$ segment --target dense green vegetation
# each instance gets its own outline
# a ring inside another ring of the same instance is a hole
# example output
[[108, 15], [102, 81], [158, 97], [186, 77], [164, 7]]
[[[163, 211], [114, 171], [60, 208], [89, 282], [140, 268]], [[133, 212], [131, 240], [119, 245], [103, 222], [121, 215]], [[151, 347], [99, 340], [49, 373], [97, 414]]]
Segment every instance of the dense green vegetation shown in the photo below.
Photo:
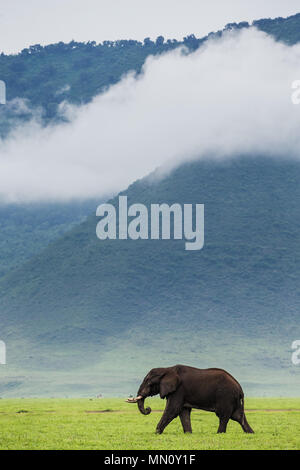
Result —
[[[0, 135], [6, 135], [9, 129], [37, 114], [44, 124], [61, 119], [58, 105], [64, 101], [80, 104], [90, 101], [93, 97], [121, 79], [124, 74], [131, 70], [140, 73], [147, 56], [161, 54], [180, 46], [185, 46], [191, 51], [198, 49], [211, 35], [220, 36], [229, 29], [240, 29], [250, 27], [247, 22], [227, 24], [223, 31], [219, 31], [202, 38], [198, 38], [193, 34], [186, 37], [181, 41], [159, 37], [154, 41], [147, 38], [142, 42], [131, 39], [127, 40], [108, 41], [98, 44], [92, 40], [86, 43], [72, 41], [67, 44], [61, 42], [44, 46], [36, 44], [24, 49], [20, 53], [13, 55], [0, 54], [0, 78], [6, 82], [8, 105], [0, 107]], [[290, 44], [296, 44], [300, 39], [300, 13], [289, 18], [265, 19], [255, 21], [253, 25], [280, 40]], [[20, 98], [27, 101], [20, 105]]]
[[1, 255], [0, 272], [0, 277], [5, 274], [14, 267], [21, 264], [32, 256], [36, 254], [53, 240], [61, 236], [61, 235], [86, 218], [87, 214], [95, 210], [100, 201], [90, 200], [89, 201], [58, 204], [45, 203], [43, 204], [0, 204], [0, 251]]
[[[142, 43], [134, 40], [106, 41], [102, 44], [97, 44], [93, 41], [86, 43], [80, 43], [73, 41], [67, 44], [61, 43], [44, 46], [36, 45], [22, 51], [16, 55], [0, 55], [0, 69], [1, 79], [6, 82], [8, 104], [0, 109], [0, 135], [6, 135], [11, 127], [36, 115], [45, 123], [60, 120], [58, 105], [64, 101], [79, 104], [88, 102], [95, 96], [120, 80], [123, 75], [129, 71], [134, 70], [139, 74], [147, 56], [164, 53], [183, 44], [193, 50], [203, 41], [191, 35], [180, 42], [173, 40], [164, 41], [164, 37], [158, 37], [155, 43], [148, 38]], [[21, 98], [27, 101], [21, 105], [17, 98]]]
[[300, 13], [286, 18], [279, 17], [274, 19], [262, 19], [254, 21], [253, 25], [259, 29], [273, 36], [276, 40], [284, 42], [290, 45], [297, 44], [300, 40]]
[[244, 434], [238, 423], [230, 422], [226, 434], [216, 435], [218, 420], [213, 413], [193, 410], [192, 415], [193, 434], [183, 434], [178, 417], [168, 426], [162, 435], [155, 435], [155, 428], [166, 403], [159, 399], [151, 399], [152, 415], [142, 416], [135, 405], [129, 405], [120, 399], [40, 400], [42, 399], [26, 400], [1, 400], [0, 407], [1, 424], [0, 431], [0, 449], [80, 449], [129, 450], [145, 449], [149, 450], [246, 449], [273, 450], [286, 449], [300, 450], [300, 440], [299, 422], [300, 414], [300, 399], [283, 400], [277, 399], [246, 399], [246, 408], [248, 419], [255, 431], [253, 435]]
[[[226, 368], [246, 383], [246, 391], [257, 394], [298, 395], [300, 372], [291, 363], [291, 342], [300, 337], [299, 312], [300, 221], [299, 216], [300, 194], [300, 163], [295, 161], [245, 157], [225, 163], [194, 162], [180, 167], [161, 180], [150, 177], [132, 184], [126, 192], [129, 203], [138, 202], [149, 206], [154, 202], [205, 203], [205, 245], [203, 250], [194, 252], [185, 251], [183, 240], [99, 240], [94, 233], [98, 219], [93, 215], [22, 266], [0, 280], [1, 332], [10, 350], [9, 364], [0, 370], [6, 376], [0, 387], [1, 393], [10, 396], [26, 391], [26, 395], [61, 393], [81, 395], [95, 389], [97, 383], [102, 392], [116, 394], [132, 392], [141, 376], [153, 366], [187, 363], [202, 367], [216, 366]], [[115, 198], [112, 203], [117, 207], [118, 202]]]

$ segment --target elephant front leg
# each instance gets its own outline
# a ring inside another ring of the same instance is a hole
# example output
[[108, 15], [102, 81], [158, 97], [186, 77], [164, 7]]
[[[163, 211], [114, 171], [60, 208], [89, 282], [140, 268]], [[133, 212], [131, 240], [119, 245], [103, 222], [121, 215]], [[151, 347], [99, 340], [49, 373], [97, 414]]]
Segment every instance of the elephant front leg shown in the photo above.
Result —
[[162, 434], [165, 428], [172, 420], [178, 416], [182, 409], [182, 404], [180, 404], [176, 403], [174, 399], [167, 399], [167, 404], [162, 417], [157, 426], [156, 431], [157, 434]]
[[191, 420], [190, 416], [191, 414], [191, 408], [183, 408], [179, 415], [183, 429], [184, 433], [192, 433]]

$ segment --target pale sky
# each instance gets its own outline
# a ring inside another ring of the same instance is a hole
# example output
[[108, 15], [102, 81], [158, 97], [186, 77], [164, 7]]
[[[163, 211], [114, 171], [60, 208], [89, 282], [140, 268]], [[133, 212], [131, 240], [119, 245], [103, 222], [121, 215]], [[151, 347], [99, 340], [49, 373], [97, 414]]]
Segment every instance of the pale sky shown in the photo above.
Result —
[[0, 50], [7, 53], [16, 52], [35, 43], [46, 44], [61, 41], [68, 42], [73, 39], [79, 41], [94, 40], [99, 43], [104, 40], [127, 39], [136, 39], [141, 40], [148, 36], [152, 38], [162, 35], [166, 38], [173, 38], [180, 39], [184, 36], [193, 33], [199, 37], [222, 28], [229, 22], [250, 21], [266, 17], [288, 16], [300, 12], [300, 0], [0, 0]]

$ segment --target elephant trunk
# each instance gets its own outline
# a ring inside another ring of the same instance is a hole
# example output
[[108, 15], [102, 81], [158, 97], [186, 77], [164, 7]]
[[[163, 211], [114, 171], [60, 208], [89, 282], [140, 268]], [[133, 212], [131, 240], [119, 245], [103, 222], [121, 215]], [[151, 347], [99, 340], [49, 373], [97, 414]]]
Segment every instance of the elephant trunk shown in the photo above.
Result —
[[139, 410], [142, 414], [146, 415], [150, 414], [152, 410], [150, 409], [152, 408], [148, 407], [145, 410], [144, 405], [145, 397], [141, 397], [143, 398], [140, 398], [137, 402]]

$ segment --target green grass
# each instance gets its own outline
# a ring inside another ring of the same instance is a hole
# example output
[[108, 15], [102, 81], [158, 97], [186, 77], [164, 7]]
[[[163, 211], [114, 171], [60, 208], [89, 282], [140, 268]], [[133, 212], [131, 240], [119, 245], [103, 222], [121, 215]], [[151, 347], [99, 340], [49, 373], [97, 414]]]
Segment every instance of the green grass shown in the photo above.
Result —
[[183, 435], [179, 419], [174, 420], [166, 429], [163, 435], [155, 435], [155, 428], [165, 404], [162, 400], [156, 399], [147, 400], [151, 405], [153, 412], [148, 416], [142, 416], [135, 405], [126, 404], [123, 399], [1, 399], [0, 404], [0, 449], [80, 449], [129, 450], [144, 449], [155, 450], [239, 449], [300, 449], [300, 398], [291, 399], [247, 399], [246, 404], [248, 421], [255, 431], [254, 435], [244, 434], [238, 423], [230, 422], [226, 434], [216, 435], [218, 421], [215, 415], [211, 413], [193, 410], [192, 415], [193, 435]]

